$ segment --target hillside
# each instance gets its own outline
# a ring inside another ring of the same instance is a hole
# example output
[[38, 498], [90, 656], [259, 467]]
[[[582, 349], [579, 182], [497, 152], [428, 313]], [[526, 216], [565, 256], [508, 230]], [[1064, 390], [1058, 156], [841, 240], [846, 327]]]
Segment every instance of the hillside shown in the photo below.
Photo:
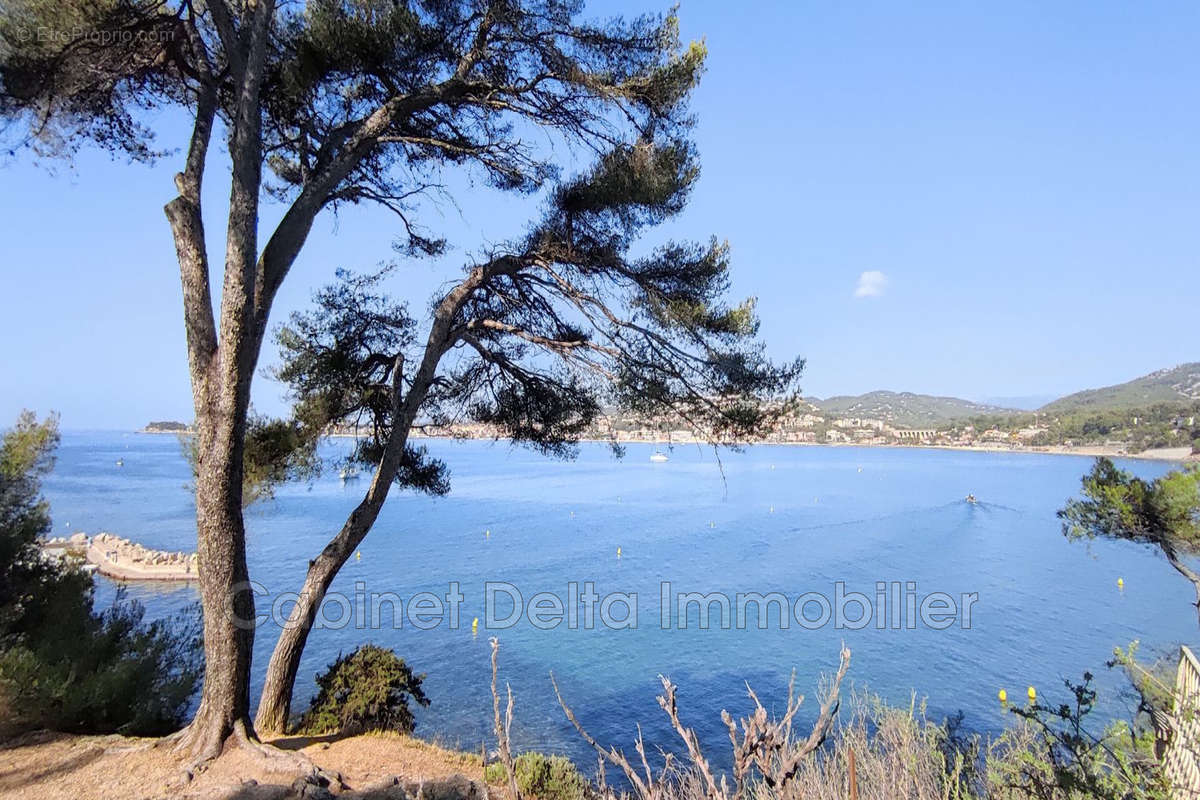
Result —
[[866, 394], [854, 396], [835, 396], [823, 400], [809, 398], [822, 411], [841, 417], [857, 417], [882, 419], [896, 426], [907, 428], [923, 428], [934, 427], [956, 420], [987, 414], [1016, 414], [1013, 409], [976, 403], [958, 398], [933, 396], [906, 392], [874, 391]]
[[1078, 392], [1058, 399], [1040, 408], [1039, 413], [1060, 414], [1079, 412], [1094, 412], [1143, 408], [1159, 403], [1174, 404], [1189, 403], [1200, 399], [1200, 361], [1157, 371], [1122, 384]]

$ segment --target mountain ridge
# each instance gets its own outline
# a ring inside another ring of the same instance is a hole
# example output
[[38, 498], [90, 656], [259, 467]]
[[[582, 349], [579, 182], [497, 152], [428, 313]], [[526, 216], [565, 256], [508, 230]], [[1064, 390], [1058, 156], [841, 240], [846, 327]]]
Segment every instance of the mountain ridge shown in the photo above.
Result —
[[811, 403], [824, 412], [845, 416], [880, 419], [893, 424], [917, 428], [941, 425], [958, 419], [991, 414], [1020, 414], [1020, 410], [979, 403], [954, 397], [929, 395], [910, 392], [896, 392], [885, 390], [877, 390], [860, 395], [838, 395], [823, 399], [808, 398]]
[[1039, 413], [1058, 414], [1076, 411], [1104, 411], [1121, 410], [1159, 404], [1181, 404], [1200, 400], [1200, 362], [1189, 362], [1168, 368], [1161, 369], [1119, 384], [1076, 392], [1057, 399], [1038, 409]]
[[1080, 412], [1120, 411], [1159, 404], [1182, 405], [1200, 400], [1200, 362], [1189, 362], [1151, 372], [1120, 384], [1078, 391], [1055, 399], [1035, 409], [1024, 409], [968, 400], [958, 397], [878, 390], [856, 395], [837, 395], [825, 398], [809, 397], [805, 399], [821, 411], [840, 416], [880, 419], [892, 424], [912, 428], [930, 427], [979, 416], [1008, 416], [1033, 413], [1059, 415]]

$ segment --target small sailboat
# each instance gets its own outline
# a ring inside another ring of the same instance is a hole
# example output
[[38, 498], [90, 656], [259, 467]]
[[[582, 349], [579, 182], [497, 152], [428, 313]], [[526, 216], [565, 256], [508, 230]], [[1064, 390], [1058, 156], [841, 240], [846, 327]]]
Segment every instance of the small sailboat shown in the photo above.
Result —
[[965, 499], [968, 504], [974, 505], [978, 502], [976, 498], [973, 494], [968, 494]]

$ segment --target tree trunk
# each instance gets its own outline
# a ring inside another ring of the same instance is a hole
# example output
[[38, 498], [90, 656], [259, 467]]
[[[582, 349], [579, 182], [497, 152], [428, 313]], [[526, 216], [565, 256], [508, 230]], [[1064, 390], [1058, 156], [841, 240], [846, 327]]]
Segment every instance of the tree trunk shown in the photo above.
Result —
[[198, 578], [204, 625], [205, 675], [199, 708], [179, 746], [199, 761], [218, 756], [226, 739], [235, 733], [252, 735], [249, 714], [249, 681], [254, 633], [255, 605], [249, 582], [241, 501], [243, 463], [242, 446], [245, 416], [222, 419], [211, 413], [197, 416], [198, 455], [196, 496], [197, 514]]
[[398, 356], [392, 375], [393, 426], [384, 452], [365, 497], [350, 515], [339, 532], [310, 565], [299, 599], [281, 633], [268, 666], [266, 680], [254, 723], [261, 732], [285, 733], [300, 660], [318, 610], [330, 585], [345, 562], [371, 529], [397, 476], [412, 424], [425, 400], [441, 359], [455, 341], [452, 327], [459, 310], [468, 296], [488, 275], [482, 268], [476, 268], [438, 304], [420, 363], [406, 395], [402, 395], [402, 357]]
[[301, 657], [312, 625], [328, 589], [340, 569], [366, 536], [377, 518], [397, 473], [399, 461], [407, 441], [407, 427], [393, 436], [365, 497], [350, 515], [339, 532], [310, 565], [300, 595], [281, 633], [268, 665], [265, 682], [254, 722], [256, 730], [267, 733], [285, 734]]

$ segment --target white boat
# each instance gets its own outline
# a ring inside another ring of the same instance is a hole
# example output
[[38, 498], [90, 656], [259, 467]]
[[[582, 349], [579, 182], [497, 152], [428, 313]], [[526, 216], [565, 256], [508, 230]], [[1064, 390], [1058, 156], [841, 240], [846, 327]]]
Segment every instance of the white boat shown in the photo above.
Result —
[[357, 480], [359, 476], [359, 472], [357, 468], [353, 467], [345, 467], [339, 473], [339, 478], [343, 481]]
[[656, 450], [650, 457], [650, 461], [656, 463], [661, 463], [666, 462], [669, 460], [667, 455], [661, 452]]

